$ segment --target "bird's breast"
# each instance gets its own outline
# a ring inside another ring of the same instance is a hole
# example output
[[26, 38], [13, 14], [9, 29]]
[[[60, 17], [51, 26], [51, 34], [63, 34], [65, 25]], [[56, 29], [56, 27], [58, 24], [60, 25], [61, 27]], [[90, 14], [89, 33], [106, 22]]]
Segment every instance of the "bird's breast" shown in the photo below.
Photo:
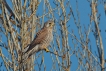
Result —
[[45, 47], [49, 47], [47, 46], [50, 45], [50, 44], [53, 39], [53, 35], [51, 30], [47, 30], [47, 35], [43, 38], [45, 38], [43, 41], [43, 45], [45, 45]]

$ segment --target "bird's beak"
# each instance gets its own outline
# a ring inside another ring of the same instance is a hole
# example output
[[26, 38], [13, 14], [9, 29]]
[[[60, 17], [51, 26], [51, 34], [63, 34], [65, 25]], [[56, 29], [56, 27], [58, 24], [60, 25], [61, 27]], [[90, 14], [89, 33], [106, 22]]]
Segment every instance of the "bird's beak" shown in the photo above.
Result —
[[54, 27], [56, 25], [53, 23], [52, 22], [51, 27]]
[[55, 26], [55, 24], [51, 25], [54, 26]]

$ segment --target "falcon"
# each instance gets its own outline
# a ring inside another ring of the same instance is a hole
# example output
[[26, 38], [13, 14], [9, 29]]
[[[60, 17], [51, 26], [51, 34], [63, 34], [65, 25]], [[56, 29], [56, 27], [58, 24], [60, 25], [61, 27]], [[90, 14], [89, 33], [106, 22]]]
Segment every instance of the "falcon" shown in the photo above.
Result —
[[53, 26], [55, 25], [53, 20], [48, 20], [50, 21], [45, 22], [43, 27], [36, 35], [33, 41], [28, 45], [27, 50], [24, 52], [25, 56], [26, 54], [28, 58], [29, 57], [35, 53], [41, 50], [46, 50], [44, 51], [49, 52], [49, 49], [47, 48], [50, 44], [53, 39]]

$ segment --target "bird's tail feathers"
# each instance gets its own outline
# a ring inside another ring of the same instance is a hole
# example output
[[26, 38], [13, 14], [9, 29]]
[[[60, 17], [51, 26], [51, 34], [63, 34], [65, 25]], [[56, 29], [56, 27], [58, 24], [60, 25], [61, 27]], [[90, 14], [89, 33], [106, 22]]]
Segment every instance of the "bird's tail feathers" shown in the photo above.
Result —
[[28, 44], [27, 48], [26, 46], [22, 52], [24, 53], [28, 50], [29, 46]]

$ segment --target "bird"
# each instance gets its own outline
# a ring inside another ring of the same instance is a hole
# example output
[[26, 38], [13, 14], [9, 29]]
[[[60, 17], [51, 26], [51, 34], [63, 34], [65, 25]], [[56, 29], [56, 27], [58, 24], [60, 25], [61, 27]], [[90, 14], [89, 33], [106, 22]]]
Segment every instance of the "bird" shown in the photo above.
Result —
[[36, 53], [41, 50], [45, 50], [46, 52], [50, 52], [50, 51], [47, 47], [49, 46], [53, 39], [53, 28], [55, 24], [53, 20], [49, 20], [45, 22], [43, 28], [38, 32], [33, 40], [27, 47], [26, 51], [24, 51], [24, 55], [28, 57], [26, 58], [28, 58], [35, 53]]

